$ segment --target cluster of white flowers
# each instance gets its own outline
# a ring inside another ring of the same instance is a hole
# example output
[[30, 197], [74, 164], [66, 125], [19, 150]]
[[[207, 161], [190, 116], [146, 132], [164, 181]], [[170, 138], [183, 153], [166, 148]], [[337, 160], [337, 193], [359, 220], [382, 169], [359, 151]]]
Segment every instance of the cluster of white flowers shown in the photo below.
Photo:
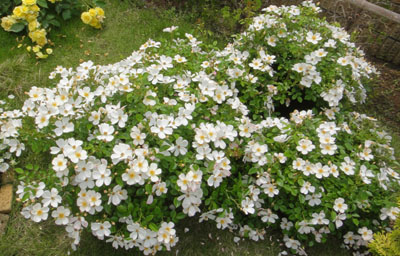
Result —
[[5, 110], [7, 107], [7, 103], [4, 101], [0, 101], [0, 105], [4, 105], [4, 108], [2, 107], [0, 109], [0, 149], [2, 152], [2, 156], [0, 159], [0, 173], [4, 173], [8, 170], [10, 166], [7, 162], [11, 159], [13, 154], [17, 157], [21, 156], [21, 152], [25, 149], [25, 144], [21, 142], [18, 138], [19, 134], [18, 130], [22, 127], [22, 119], [23, 115], [22, 111], [18, 110]]
[[[355, 216], [373, 204], [381, 220], [394, 219], [399, 209], [388, 204], [384, 207], [375, 205], [368, 188], [376, 183], [384, 190], [390, 189], [392, 181], [399, 182], [400, 175], [380, 159], [387, 153], [394, 159], [389, 137], [374, 127], [360, 136], [356, 133], [363, 122], [373, 119], [356, 113], [338, 119], [340, 102], [346, 98], [353, 102], [362, 89], [361, 79], [376, 72], [362, 57], [362, 52], [355, 49], [344, 30], [321, 22], [330, 32], [324, 35], [316, 27], [294, 32], [285, 19], [295, 24], [304, 7], [292, 6], [281, 7], [269, 6], [261, 16], [255, 17], [248, 29], [220, 51], [203, 52], [202, 43], [190, 34], [165, 44], [150, 39], [129, 57], [111, 65], [96, 66], [90, 61], [82, 63], [74, 70], [58, 66], [49, 76], [58, 81], [54, 89], [32, 87], [21, 111], [2, 111], [0, 137], [4, 160], [11, 158], [10, 154], [20, 155], [25, 145], [18, 140], [22, 117], [29, 118], [50, 149], [51, 170], [48, 174], [51, 183], [20, 182], [17, 193], [24, 204], [22, 215], [37, 222], [53, 217], [57, 225], [64, 225], [75, 246], [79, 244], [81, 231], [88, 227], [96, 237], [111, 243], [116, 248], [138, 248], [146, 255], [174, 246], [179, 241], [174, 228], [178, 219], [200, 215], [200, 221], [213, 220], [219, 229], [239, 230], [239, 234], [256, 241], [265, 239], [265, 228], [250, 228], [250, 223], [240, 223], [235, 217], [239, 210], [261, 226], [280, 226], [284, 235], [284, 244], [292, 253], [305, 254], [302, 242], [310, 240], [321, 242], [328, 234], [346, 226], [350, 213]], [[331, 107], [323, 115], [311, 110], [294, 110], [288, 118], [269, 117], [252, 113], [253, 108], [265, 108], [271, 115], [277, 100], [288, 105], [291, 101], [286, 94], [287, 86], [301, 91], [310, 88]], [[299, 78], [292, 85], [277, 82], [281, 57], [276, 50], [282, 42], [296, 42], [307, 50], [301, 53], [301, 60], [288, 64], [290, 75]], [[344, 243], [357, 249], [372, 238], [370, 226], [345, 234]], [[363, 200], [345, 196], [342, 185], [361, 186]], [[335, 79], [326, 80], [324, 66], [327, 62], [338, 67]], [[346, 57], [332, 54], [338, 45], [347, 49]], [[359, 87], [351, 87], [350, 78], [343, 73], [342, 68], [351, 68], [351, 77]], [[307, 0], [302, 5], [318, 13], [319, 8]], [[264, 36], [265, 41], [255, 46], [254, 38]], [[8, 164], [0, 162], [0, 173], [8, 169]], [[251, 102], [266, 96], [259, 105]], [[172, 34], [178, 27], [163, 30]], [[346, 143], [354, 136], [354, 143]]]

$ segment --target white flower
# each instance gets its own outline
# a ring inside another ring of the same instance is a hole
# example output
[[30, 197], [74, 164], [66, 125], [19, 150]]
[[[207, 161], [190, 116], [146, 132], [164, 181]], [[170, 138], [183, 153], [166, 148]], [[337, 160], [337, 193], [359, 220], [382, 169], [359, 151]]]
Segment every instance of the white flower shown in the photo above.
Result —
[[246, 215], [251, 214], [253, 214], [255, 211], [254, 207], [254, 203], [250, 198], [246, 197], [244, 200], [243, 199], [241, 203], [242, 209], [242, 210]]
[[390, 219], [391, 220], [396, 220], [397, 217], [400, 211], [400, 209], [397, 207], [391, 207], [390, 209], [386, 208], [382, 208], [381, 211], [380, 219], [383, 220], [385, 220], [388, 216]]
[[270, 183], [271, 184], [267, 184], [263, 186], [264, 190], [264, 193], [268, 195], [270, 197], [274, 197], [274, 196], [279, 194], [279, 190], [274, 186], [276, 185], [274, 185]]
[[133, 152], [131, 148], [128, 144], [120, 143], [116, 145], [115, 145], [113, 149], [113, 153], [111, 156], [111, 157], [113, 164], [116, 164], [127, 159], [133, 158], [132, 157]]
[[133, 144], [136, 145], [142, 145], [144, 142], [145, 137], [146, 139], [146, 135], [145, 133], [141, 133], [140, 129], [138, 127], [134, 126], [135, 127], [132, 127], [130, 135], [133, 140]]
[[98, 237], [98, 239], [103, 240], [105, 236], [109, 236], [111, 234], [110, 227], [111, 229], [111, 225], [110, 222], [106, 221], [103, 223], [91, 223], [91, 228], [93, 235]]
[[68, 118], [64, 118], [60, 121], [56, 121], [55, 124], [56, 128], [54, 131], [57, 136], [59, 136], [63, 134], [64, 133], [73, 132], [74, 130], [74, 125]]
[[311, 224], [316, 225], [327, 225], [329, 224], [329, 220], [325, 218], [325, 214], [322, 210], [319, 214], [317, 213], [313, 213], [312, 215], [313, 219], [311, 220]]
[[297, 250], [300, 246], [301, 245], [299, 241], [294, 239], [289, 238], [286, 234], [284, 238], [285, 245], [287, 248]]
[[181, 189], [182, 191], [186, 191], [188, 188], [189, 183], [192, 181], [192, 177], [190, 175], [186, 175], [182, 173], [179, 176], [179, 178], [177, 182], [177, 184]]
[[309, 226], [310, 224], [312, 224], [307, 221], [304, 220], [299, 223], [299, 227], [298, 232], [301, 234], [308, 234], [314, 231], [315, 230], [314, 228]]
[[48, 218], [48, 214], [49, 208], [47, 207], [41, 207], [43, 206], [39, 203], [35, 203], [37, 204], [33, 205], [30, 211], [31, 219], [35, 222], [39, 222]]
[[146, 238], [146, 230], [141, 227], [138, 223], [132, 223], [127, 225], [127, 229], [130, 233], [130, 238], [134, 239], [132, 240], [138, 240], [136, 239], [143, 240]]
[[335, 154], [335, 152], [337, 148], [338, 147], [334, 144], [320, 144], [321, 149], [321, 153], [325, 155], [327, 155], [325, 154], [331, 155]]
[[282, 218], [280, 226], [282, 230], [287, 230], [288, 232], [291, 228], [292, 226], [293, 228], [293, 224], [292, 222], [287, 220], [287, 218]]
[[341, 166], [340, 167], [341, 170], [347, 175], [354, 175], [355, 171], [354, 173], [354, 165], [351, 164], [346, 162], [342, 162]]
[[88, 120], [94, 124], [94, 125], [98, 125], [100, 121], [101, 115], [102, 114], [98, 111], [97, 113], [97, 111], [93, 111], [92, 113], [91, 111], [91, 114]]
[[170, 223], [163, 222], [161, 225], [160, 229], [158, 231], [158, 241], [161, 242], [168, 244], [173, 236], [175, 236], [176, 231], [175, 231], [173, 222], [168, 222]]
[[153, 192], [155, 191], [157, 196], [161, 196], [162, 194], [166, 194], [168, 190], [166, 186], [166, 183], [164, 182], [160, 182], [162, 183], [157, 183], [153, 185]]
[[160, 139], [162, 139], [166, 138], [167, 135], [171, 135], [173, 131], [174, 130], [170, 127], [169, 126], [169, 121], [164, 119], [161, 119], [157, 120], [156, 126], [152, 126], [151, 128], [151, 132], [156, 133]]
[[64, 171], [67, 167], [67, 163], [68, 163], [67, 159], [64, 158], [63, 154], [58, 154], [56, 158], [54, 158], [52, 162], [54, 171], [59, 172], [60, 172]]
[[361, 227], [363, 228], [358, 229], [358, 232], [361, 236], [364, 241], [368, 241], [373, 239], [373, 232], [366, 227]]
[[112, 141], [114, 137], [113, 134], [115, 130], [113, 126], [106, 123], [103, 123], [99, 125], [99, 131], [100, 135], [97, 136], [97, 139], [107, 141], [105, 142], [109, 142]]
[[107, 186], [110, 185], [112, 178], [110, 177], [111, 173], [111, 172], [107, 167], [105, 164], [100, 164], [102, 165], [97, 166], [92, 175], [94, 177], [92, 178], [96, 180], [96, 186], [99, 187], [103, 186], [103, 184]]
[[178, 156], [179, 154], [181, 155], [185, 155], [187, 152], [188, 141], [183, 139], [184, 138], [180, 137], [176, 140], [176, 146], [174, 148], [174, 156]]
[[346, 218], [346, 214], [341, 213], [343, 214], [338, 214], [335, 219], [334, 222], [335, 220], [335, 224], [336, 228], [340, 228], [343, 224], [343, 222]]
[[152, 182], [157, 182], [159, 179], [159, 175], [161, 174], [162, 170], [159, 168], [158, 167], [156, 163], [151, 163], [148, 169], [148, 175], [149, 175]]
[[126, 190], [121, 188], [122, 187], [118, 185], [114, 187], [113, 190], [110, 195], [108, 202], [108, 204], [112, 203], [114, 205], [119, 205], [122, 200], [126, 200], [128, 197], [127, 192]]
[[320, 179], [323, 177], [328, 177], [330, 173], [330, 167], [326, 165], [322, 166], [322, 164], [320, 163], [318, 163], [314, 165], [314, 171], [317, 178]]
[[310, 206], [313, 206], [321, 204], [321, 200], [319, 199], [323, 196], [319, 193], [318, 194], [306, 195], [306, 200], [308, 201], [310, 202], [308, 202]]
[[312, 143], [311, 140], [306, 139], [302, 139], [297, 143], [299, 144], [296, 148], [298, 151], [305, 155], [312, 151], [315, 147]]
[[274, 214], [270, 209], [265, 210], [267, 211], [263, 211], [259, 212], [259, 215], [262, 216], [264, 216], [260, 219], [264, 222], [266, 222], [275, 223], [277, 219], [279, 219], [278, 215]]
[[178, 63], [182, 63], [187, 62], [187, 59], [185, 57], [181, 56], [179, 54], [174, 56], [174, 60]]
[[315, 187], [313, 186], [312, 185], [310, 182], [306, 181], [306, 183], [305, 181], [302, 187], [301, 186], [300, 192], [307, 195], [309, 192], [314, 193], [315, 191]]
[[278, 159], [281, 164], [282, 162], [282, 164], [286, 162], [287, 158], [283, 153], [274, 153], [274, 156]]
[[141, 174], [139, 170], [133, 169], [132, 168], [126, 171], [126, 172], [122, 174], [122, 180], [126, 182], [128, 185], [139, 184], [143, 182], [143, 177], [142, 179]]
[[375, 157], [371, 154], [372, 150], [368, 147], [364, 148], [362, 152], [359, 153], [359, 155], [362, 160], [369, 161], [373, 159]]
[[335, 203], [333, 208], [334, 208], [335, 211], [340, 213], [344, 213], [347, 209], [348, 208], [347, 204], [343, 203], [346, 201], [342, 198], [337, 198], [334, 203]]
[[322, 38], [320, 34], [321, 33], [315, 33], [315, 34], [311, 31], [307, 33], [306, 41], [307, 41], [313, 44], [317, 44]]
[[56, 188], [52, 188], [51, 191], [44, 191], [43, 196], [42, 194], [43, 199], [42, 202], [44, 207], [46, 207], [50, 205], [53, 207], [57, 207], [60, 202], [61, 204], [62, 199], [61, 196], [58, 195], [58, 191]]
[[215, 221], [217, 222], [217, 228], [220, 229], [224, 229], [233, 221], [228, 217], [217, 217]]
[[305, 161], [303, 159], [299, 158], [298, 158], [292, 162], [293, 169], [297, 170], [301, 170], [299, 171], [303, 170], [305, 163]]
[[354, 235], [354, 233], [350, 231], [346, 233], [343, 237], [344, 238], [344, 242], [345, 244], [349, 244], [351, 245], [355, 244], [356, 240], [358, 240], [359, 236], [358, 235]]
[[177, 29], [179, 27], [177, 26], [173, 26], [165, 28], [164, 27], [163, 32], [165, 32], [170, 33]]
[[55, 223], [58, 225], [67, 225], [69, 222], [69, 217], [71, 212], [68, 208], [64, 208], [64, 206], [61, 206], [56, 209], [56, 210], [52, 212], [52, 217], [56, 219]]

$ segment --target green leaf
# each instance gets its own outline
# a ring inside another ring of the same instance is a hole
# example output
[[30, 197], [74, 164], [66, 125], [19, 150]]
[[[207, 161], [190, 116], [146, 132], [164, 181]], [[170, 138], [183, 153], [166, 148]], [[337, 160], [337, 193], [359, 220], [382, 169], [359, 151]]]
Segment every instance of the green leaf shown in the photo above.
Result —
[[177, 214], [176, 218], [179, 220], [184, 219], [186, 216], [187, 215], [181, 212]]
[[22, 198], [22, 202], [23, 202], [29, 199], [30, 195], [30, 193], [25, 193], [23, 197]]
[[150, 222], [153, 218], [155, 216], [151, 215], [149, 215], [145, 218], [144, 222], [146, 223]]
[[26, 169], [30, 170], [34, 170], [32, 169], [34, 168], [32, 164], [28, 164], [24, 167], [26, 167]]
[[71, 17], [71, 11], [68, 9], [67, 9], [62, 12], [62, 16], [64, 20], [69, 20]]
[[117, 176], [119, 177], [116, 177], [116, 183], [122, 187], [123, 187], [124, 184], [121, 178], [122, 177]]
[[130, 202], [128, 205], [128, 210], [131, 214], [133, 212], [134, 208], [133, 204]]
[[41, 7], [46, 8], [48, 8], [48, 5], [46, 0], [37, 0], [37, 4]]
[[332, 233], [335, 229], [335, 227], [333, 223], [331, 222], [330, 221], [329, 226], [330, 231], [332, 231]]
[[117, 207], [117, 211], [122, 214], [126, 214], [127, 213], [127, 209], [126, 206], [122, 205], [118, 205]]
[[176, 198], [174, 198], [173, 202], [175, 207], [177, 208], [181, 205], [181, 201], [180, 201]]
[[152, 223], [151, 222], [148, 226], [151, 230], [157, 232], [158, 230], [158, 228], [156, 224]]
[[252, 167], [249, 171], [250, 176], [252, 174], [254, 174], [258, 172], [258, 169], [253, 167], [253, 169]]
[[10, 29], [11, 32], [15, 32], [16, 33], [20, 32], [25, 28], [25, 24], [23, 23], [16, 23], [12, 25]]
[[104, 204], [104, 208], [105, 212], [109, 215], [111, 215], [112, 211], [111, 213], [111, 206], [108, 204]]
[[48, 23], [56, 27], [60, 27], [60, 25], [61, 25], [59, 21], [53, 19], [53, 20], [48, 21]]
[[16, 172], [19, 174], [23, 174], [24, 173], [23, 169], [19, 168], [16, 168], [15, 171]]
[[160, 147], [160, 152], [166, 151], [172, 146], [168, 145], [164, 145]]
[[355, 225], [358, 226], [359, 224], [359, 220], [355, 218], [352, 219], [352, 220]]
[[152, 185], [150, 184], [146, 184], [145, 187], [145, 189], [148, 194], [152, 194]]

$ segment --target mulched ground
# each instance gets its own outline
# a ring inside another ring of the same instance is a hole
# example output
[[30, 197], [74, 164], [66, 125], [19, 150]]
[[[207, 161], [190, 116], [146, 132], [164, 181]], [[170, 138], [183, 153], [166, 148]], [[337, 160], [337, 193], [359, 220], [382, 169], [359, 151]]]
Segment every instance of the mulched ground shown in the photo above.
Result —
[[372, 92], [370, 92], [369, 99], [367, 106], [368, 111], [375, 115], [374, 116], [378, 118], [393, 132], [400, 136], [400, 67], [377, 59], [370, 59], [371, 61], [377, 68], [381, 73], [378, 83], [374, 87]]

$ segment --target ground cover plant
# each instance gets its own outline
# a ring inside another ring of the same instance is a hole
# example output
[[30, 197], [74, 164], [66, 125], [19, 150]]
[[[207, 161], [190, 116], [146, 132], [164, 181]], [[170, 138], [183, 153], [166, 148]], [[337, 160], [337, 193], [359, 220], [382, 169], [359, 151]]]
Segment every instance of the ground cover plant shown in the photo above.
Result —
[[[22, 110], [4, 111], [5, 158], [11, 154], [18, 156], [25, 147], [37, 154], [49, 152], [45, 174], [29, 164], [15, 170], [23, 180], [17, 192], [24, 203], [23, 216], [37, 222], [53, 217], [58, 225], [64, 225], [75, 246], [79, 244], [81, 230], [87, 227], [96, 237], [112, 242], [115, 247], [138, 248], [149, 254], [174, 245], [177, 241], [174, 224], [187, 216], [200, 215], [200, 220], [214, 220], [219, 228], [237, 230], [240, 235], [257, 241], [265, 236], [265, 226], [282, 228], [284, 245], [293, 253], [304, 254], [304, 246], [311, 246], [316, 242], [324, 242], [329, 234], [344, 238], [346, 246], [358, 250], [370, 240], [374, 231], [388, 225], [387, 220], [373, 221], [374, 216], [392, 209], [393, 203], [387, 198], [398, 179], [389, 136], [380, 129], [372, 118], [348, 110], [350, 103], [362, 102], [365, 97], [364, 82], [375, 73], [373, 68], [367, 63], [343, 30], [316, 17], [317, 7], [306, 1], [301, 7], [270, 7], [250, 25], [249, 29], [223, 50], [202, 43], [193, 36], [171, 26], [165, 30], [174, 40], [148, 41], [126, 59], [112, 65], [96, 66], [91, 62], [84, 62], [75, 70], [58, 67], [49, 77], [56, 80], [55, 88], [32, 88]], [[291, 107], [306, 99], [310, 109], [291, 111]], [[3, 164], [3, 171], [14, 161]], [[291, 50], [284, 52], [283, 44]], [[288, 109], [292, 114], [283, 116]]]

